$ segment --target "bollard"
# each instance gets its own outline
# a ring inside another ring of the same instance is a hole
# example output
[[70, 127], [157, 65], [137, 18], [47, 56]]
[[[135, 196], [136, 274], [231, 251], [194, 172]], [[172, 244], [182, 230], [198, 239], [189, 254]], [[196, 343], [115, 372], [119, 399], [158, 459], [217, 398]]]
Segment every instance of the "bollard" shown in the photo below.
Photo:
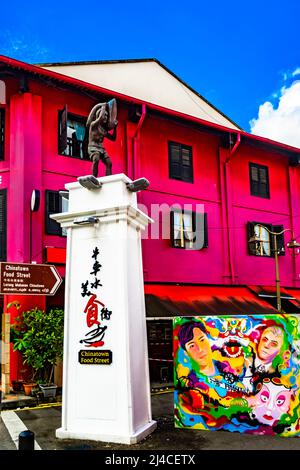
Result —
[[24, 430], [26, 431], [22, 431], [19, 435], [19, 443], [18, 450], [34, 450], [34, 434], [33, 432], [29, 430]]

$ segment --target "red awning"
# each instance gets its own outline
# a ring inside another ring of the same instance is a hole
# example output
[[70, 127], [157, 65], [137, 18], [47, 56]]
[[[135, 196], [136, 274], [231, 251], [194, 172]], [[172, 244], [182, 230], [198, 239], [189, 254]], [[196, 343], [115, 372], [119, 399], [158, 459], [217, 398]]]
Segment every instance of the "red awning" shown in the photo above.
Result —
[[[300, 290], [298, 289], [288, 288], [280, 286], [280, 296], [283, 310], [289, 313], [299, 313], [300, 309]], [[274, 303], [277, 296], [276, 291], [276, 286], [254, 286], [250, 285], [252, 286], [248, 286], [251, 290], [257, 294], [260, 298], [265, 300], [265, 301]], [[296, 298], [298, 294], [298, 299]]]
[[292, 299], [290, 299], [291, 302], [300, 309], [300, 289], [294, 288], [285, 288], [285, 290], [291, 297], [292, 295]]
[[145, 288], [146, 316], [152, 318], [164, 318], [178, 316], [192, 316], [218, 314], [264, 314], [277, 313], [279, 312], [263, 299], [254, 293], [246, 286], [180, 285], [158, 284], [146, 283]]

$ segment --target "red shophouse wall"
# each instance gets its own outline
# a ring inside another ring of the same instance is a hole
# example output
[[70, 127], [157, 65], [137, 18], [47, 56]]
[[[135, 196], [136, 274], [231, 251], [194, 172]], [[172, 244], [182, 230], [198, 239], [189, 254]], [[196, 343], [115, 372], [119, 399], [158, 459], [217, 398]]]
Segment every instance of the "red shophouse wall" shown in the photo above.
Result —
[[[140, 202], [146, 205], [151, 217], [151, 203], [171, 205], [175, 203], [186, 204], [204, 204], [204, 210], [208, 215], [208, 248], [198, 251], [191, 251], [172, 248], [169, 240], [152, 240], [148, 238], [143, 240], [144, 275], [146, 281], [171, 282], [228, 283], [232, 282], [228, 272], [228, 247], [226, 241], [226, 222], [222, 217], [225, 201], [224, 195], [221, 191], [221, 173], [224, 168], [219, 166], [219, 137], [178, 124], [173, 123], [166, 119], [155, 119], [147, 116], [140, 135], [140, 176], [146, 176], [151, 182], [149, 189], [140, 194]], [[232, 259], [234, 272], [234, 283], [239, 284], [252, 284], [275, 285], [275, 265], [274, 258], [252, 256], [248, 254], [247, 223], [255, 221], [268, 224], [283, 225], [285, 229], [293, 227], [296, 236], [300, 234], [299, 204], [294, 209], [294, 216], [291, 220], [291, 205], [299, 191], [299, 170], [290, 168], [287, 157], [275, 152], [259, 149], [242, 143], [229, 162], [231, 176], [229, 204], [228, 236], [231, 240]], [[194, 184], [169, 179], [168, 156], [168, 140], [193, 146]], [[249, 162], [265, 165], [269, 167], [270, 200], [250, 195]], [[300, 257], [293, 258], [286, 249], [286, 255], [279, 257], [280, 274], [282, 285], [299, 286]], [[297, 175], [291, 189], [293, 194], [290, 198], [290, 184], [289, 175], [291, 171]], [[286, 243], [292, 236], [288, 231], [285, 235]]]
[[[171, 205], [175, 203], [190, 204], [204, 204], [204, 210], [208, 215], [208, 248], [195, 252], [172, 248], [169, 240], [143, 240], [145, 280], [159, 281], [214, 283], [226, 283], [231, 282], [228, 272], [228, 254], [225, 234], [226, 230], [222, 213], [224, 209], [224, 197], [221, 191], [221, 171], [219, 161], [219, 137], [215, 135], [170, 120], [147, 114], [138, 138], [138, 163], [135, 168], [135, 177], [146, 176], [150, 181], [150, 188], [139, 195], [139, 201], [147, 205], [151, 216], [150, 203], [166, 204]], [[230, 227], [236, 283], [253, 283], [274, 284], [274, 259], [248, 256], [246, 223], [250, 221], [283, 224], [286, 229], [290, 226], [290, 211], [288, 169], [287, 158], [275, 153], [248, 147], [242, 143], [231, 159], [230, 165], [233, 185], [231, 189], [233, 206], [231, 210], [232, 223]], [[37, 261], [41, 263], [44, 246], [65, 246], [65, 238], [45, 234], [45, 189], [55, 190], [63, 189], [65, 184], [84, 174], [91, 173], [91, 163], [58, 155], [57, 144], [58, 122], [58, 111], [67, 104], [69, 112], [86, 116], [95, 101], [81, 93], [66, 92], [34, 83], [30, 83], [30, 92], [41, 96], [42, 117], [41, 130], [42, 160], [40, 182], [42, 194], [41, 207], [38, 213], [33, 214], [33, 239], [32, 256]], [[132, 174], [133, 146], [132, 137], [138, 125], [127, 122], [127, 112], [120, 102], [118, 134], [116, 142], [106, 142], [106, 147], [113, 160], [113, 171]], [[168, 155], [168, 144], [170, 140], [193, 146], [194, 183], [186, 183], [169, 178]], [[249, 161], [269, 166], [271, 200], [251, 196], [249, 184]], [[280, 259], [281, 281], [291, 286], [295, 280], [292, 270], [292, 260], [288, 254]], [[9, 241], [11, 254], [15, 248], [14, 235]], [[27, 195], [26, 208], [29, 203], [29, 196], [35, 187], [33, 183]], [[26, 171], [32, 171], [33, 162], [29, 159]], [[0, 169], [5, 167], [8, 162], [1, 162]], [[100, 174], [104, 174], [104, 167], [99, 166]], [[23, 213], [23, 219], [28, 221], [28, 214]], [[31, 133], [32, 140], [37, 138]], [[296, 183], [299, 187], [299, 176]]]

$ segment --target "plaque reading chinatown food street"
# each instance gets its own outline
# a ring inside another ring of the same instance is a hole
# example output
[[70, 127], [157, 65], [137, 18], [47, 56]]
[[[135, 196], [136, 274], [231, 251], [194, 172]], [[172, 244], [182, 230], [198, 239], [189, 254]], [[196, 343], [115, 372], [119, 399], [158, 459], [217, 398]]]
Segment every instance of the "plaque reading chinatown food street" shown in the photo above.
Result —
[[94, 364], [103, 365], [108, 365], [112, 363], [112, 351], [108, 350], [97, 350], [93, 351], [81, 350], [79, 352], [79, 363], [82, 364], [91, 364], [96, 365]]

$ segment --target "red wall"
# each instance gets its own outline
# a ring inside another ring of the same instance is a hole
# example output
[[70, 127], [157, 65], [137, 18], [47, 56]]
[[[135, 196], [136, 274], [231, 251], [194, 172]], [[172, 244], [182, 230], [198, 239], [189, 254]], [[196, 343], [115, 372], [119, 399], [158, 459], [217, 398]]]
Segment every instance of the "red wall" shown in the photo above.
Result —
[[[122, 172], [134, 177], [146, 176], [150, 182], [149, 189], [139, 194], [139, 201], [148, 207], [148, 215], [152, 214], [151, 204], [191, 204], [193, 208], [202, 203], [208, 216], [208, 248], [198, 251], [181, 250], [171, 247], [170, 240], [143, 239], [143, 250], [145, 279], [151, 281], [194, 282], [205, 283], [274, 284], [274, 259], [254, 257], [248, 254], [246, 225], [250, 220], [264, 223], [283, 224], [285, 228], [293, 227], [297, 236], [300, 232], [299, 213], [291, 194], [299, 193], [299, 169], [289, 169], [287, 157], [275, 152], [249, 146], [242, 141], [227, 165], [231, 180], [224, 178], [224, 155], [230, 156], [227, 150], [220, 151], [220, 136], [179, 122], [147, 113], [134, 145], [133, 139], [138, 125], [128, 122], [124, 103], [119, 103], [117, 142], [106, 142], [105, 146], [112, 158], [114, 174]], [[67, 103], [69, 112], [87, 116], [95, 101], [81, 91], [65, 91], [33, 82], [29, 82], [30, 94], [20, 95], [15, 93], [16, 84], [12, 81], [8, 86], [8, 98], [6, 136], [6, 160], [0, 163], [0, 171], [3, 175], [2, 187], [9, 187], [8, 218], [9, 222], [8, 251], [10, 261], [28, 261], [29, 209], [31, 190], [40, 188], [42, 192], [41, 209], [32, 215], [33, 232], [32, 254], [34, 261], [43, 262], [44, 246], [65, 246], [65, 238], [45, 234], [45, 189], [62, 190], [65, 184], [75, 180], [78, 176], [91, 173], [91, 163], [59, 155], [57, 147], [58, 113]], [[174, 141], [193, 146], [194, 183], [186, 183], [169, 178], [168, 154], [168, 141]], [[270, 187], [270, 199], [250, 196], [249, 162], [267, 165], [269, 169]], [[288, 285], [298, 285], [298, 276], [291, 257], [287, 254], [279, 259], [282, 282]], [[15, 231], [15, 215], [17, 211], [23, 235]], [[33, 116], [28, 116], [28, 102], [32, 108]], [[104, 175], [104, 166], [99, 165], [100, 175]], [[9, 168], [11, 172], [10, 183], [7, 177]], [[229, 263], [229, 249], [232, 257]], [[294, 172], [291, 180], [290, 171]]]
[[[163, 213], [166, 221], [169, 222], [169, 209], [174, 203], [189, 204], [195, 211], [197, 205], [203, 205], [203, 210], [208, 216], [208, 248], [196, 251], [172, 248], [170, 239], [154, 239], [143, 234], [144, 277], [146, 281], [169, 282], [187, 282], [209, 284], [256, 284], [275, 285], [275, 264], [273, 258], [249, 256], [247, 244], [247, 223], [251, 221], [284, 225], [284, 228], [293, 228], [296, 236], [300, 235], [300, 186], [299, 169], [289, 167], [287, 157], [273, 151], [247, 145], [243, 140], [234, 154], [230, 156], [228, 150], [220, 148], [220, 136], [188, 124], [147, 113], [139, 132], [137, 123], [128, 122], [126, 104], [119, 102], [117, 142], [106, 141], [105, 148], [113, 160], [113, 173], [125, 173], [134, 178], [143, 176], [149, 179], [150, 187], [138, 195], [139, 201], [161, 229], [163, 216], [156, 215], [154, 205], [164, 205]], [[67, 91], [35, 82], [29, 82], [29, 93], [19, 94], [17, 82], [11, 78], [7, 83], [6, 127], [5, 142], [5, 160], [0, 162], [1, 188], [8, 188], [8, 260], [12, 262], [45, 262], [44, 251], [45, 246], [64, 247], [66, 241], [64, 237], [45, 234], [45, 189], [59, 190], [79, 176], [91, 173], [91, 163], [58, 154], [58, 112], [67, 104], [69, 112], [87, 117], [88, 113], [95, 102], [113, 98], [109, 96], [93, 100], [81, 90]], [[188, 183], [169, 178], [168, 149], [169, 140], [192, 146], [194, 182]], [[250, 196], [249, 162], [266, 165], [269, 169], [270, 189], [270, 199]], [[281, 281], [285, 286], [299, 286], [300, 256], [294, 259], [287, 254], [279, 258]], [[39, 211], [33, 214], [30, 221], [30, 197], [33, 189], [41, 189], [41, 205]], [[45, 299], [28, 297], [19, 299], [27, 306], [45, 305]], [[17, 362], [12, 362], [12, 379], [17, 373]], [[104, 166], [99, 165], [99, 176], [104, 175]], [[55, 299], [51, 299], [51, 304], [55, 305]], [[61, 303], [61, 293], [57, 301]], [[286, 233], [286, 242], [290, 236]], [[32, 236], [30, 240], [30, 223]]]

